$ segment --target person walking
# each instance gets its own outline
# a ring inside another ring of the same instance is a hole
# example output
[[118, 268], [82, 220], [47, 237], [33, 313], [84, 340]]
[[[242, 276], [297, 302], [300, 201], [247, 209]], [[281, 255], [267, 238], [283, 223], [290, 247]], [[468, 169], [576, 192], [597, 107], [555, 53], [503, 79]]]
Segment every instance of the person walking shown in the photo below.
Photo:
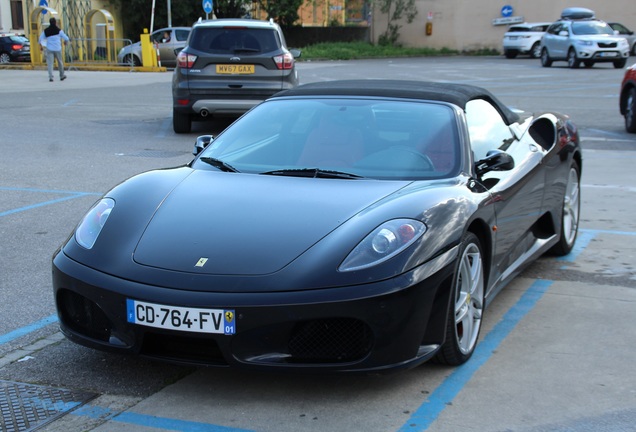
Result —
[[50, 18], [49, 23], [49, 27], [45, 29], [39, 37], [39, 41], [41, 50], [46, 48], [46, 59], [49, 77], [49, 81], [53, 83], [53, 77], [54, 59], [57, 63], [61, 82], [66, 79], [66, 78], [62, 56], [62, 42], [66, 45], [68, 44], [69, 40], [68, 36], [58, 27], [55, 18]]

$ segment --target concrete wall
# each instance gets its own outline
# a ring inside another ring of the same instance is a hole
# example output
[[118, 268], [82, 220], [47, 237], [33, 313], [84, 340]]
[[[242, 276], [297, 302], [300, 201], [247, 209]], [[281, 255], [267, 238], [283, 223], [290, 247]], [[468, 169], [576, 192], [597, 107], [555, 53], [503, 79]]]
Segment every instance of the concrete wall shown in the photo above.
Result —
[[[405, 46], [455, 49], [461, 51], [474, 51], [482, 49], [501, 49], [503, 35], [508, 25], [493, 25], [493, 20], [503, 17], [501, 11], [504, 5], [512, 5], [514, 17], [522, 17], [527, 22], [544, 21], [553, 21], [559, 18], [561, 12], [564, 8], [576, 6], [589, 8], [595, 11], [597, 17], [606, 21], [614, 21], [622, 23], [632, 30], [636, 31], [636, 0], [579, 0], [575, 1], [559, 0], [415, 0], [418, 13], [413, 23], [401, 22], [399, 43]], [[387, 27], [387, 16], [380, 15], [377, 6], [374, 10], [371, 31], [372, 39], [375, 43]], [[430, 13], [433, 28], [432, 35], [426, 36], [425, 28]]]

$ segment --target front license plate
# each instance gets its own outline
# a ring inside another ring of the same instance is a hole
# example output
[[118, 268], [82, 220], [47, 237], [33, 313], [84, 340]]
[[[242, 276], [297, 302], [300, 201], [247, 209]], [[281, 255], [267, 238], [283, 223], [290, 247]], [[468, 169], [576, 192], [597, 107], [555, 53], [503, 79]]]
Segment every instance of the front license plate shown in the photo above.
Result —
[[216, 67], [216, 74], [254, 74], [255, 70], [254, 65], [249, 65], [245, 64], [241, 65], [218, 64]]
[[603, 57], [613, 57], [617, 56], [617, 53], [615, 52], [602, 52], [601, 55]]
[[135, 300], [127, 299], [127, 321], [131, 323], [151, 327], [180, 331], [231, 335], [236, 333], [235, 310], [215, 309], [209, 309], [182, 307], [150, 303]]

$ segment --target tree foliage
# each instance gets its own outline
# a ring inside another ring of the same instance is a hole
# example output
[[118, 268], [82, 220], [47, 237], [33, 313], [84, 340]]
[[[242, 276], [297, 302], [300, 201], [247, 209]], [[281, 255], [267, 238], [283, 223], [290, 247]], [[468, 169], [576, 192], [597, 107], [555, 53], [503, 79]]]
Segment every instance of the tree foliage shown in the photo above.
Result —
[[399, 38], [399, 30], [402, 26], [397, 22], [405, 18], [407, 23], [412, 23], [417, 14], [417, 9], [415, 5], [415, 0], [376, 0], [377, 4], [380, 8], [380, 12], [387, 15], [387, 27], [384, 33], [381, 34], [378, 41], [380, 45], [396, 45]]
[[[124, 37], [137, 41], [144, 28], [150, 29], [152, 10], [152, 0], [111, 0], [111, 2], [117, 4], [122, 12], [121, 13]], [[171, 21], [173, 26], [190, 26], [201, 17], [205, 18], [201, 0], [188, 1], [182, 0], [171, 0]], [[245, 16], [249, 12], [251, 5], [251, 0], [213, 0], [214, 14], [220, 18], [237, 18]], [[168, 19], [167, 0], [155, 0], [154, 30], [168, 26]]]
[[299, 17], [298, 11], [304, 0], [257, 0], [259, 5], [267, 12], [267, 19], [272, 19], [282, 26], [293, 26], [296, 21], [298, 21]]

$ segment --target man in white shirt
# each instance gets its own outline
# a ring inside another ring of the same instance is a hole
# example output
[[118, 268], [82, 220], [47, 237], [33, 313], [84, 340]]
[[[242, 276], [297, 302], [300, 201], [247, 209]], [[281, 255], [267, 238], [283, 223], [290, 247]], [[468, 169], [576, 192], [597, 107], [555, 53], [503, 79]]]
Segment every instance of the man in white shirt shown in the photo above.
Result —
[[62, 56], [62, 42], [66, 45], [68, 44], [69, 40], [68, 36], [57, 26], [55, 17], [49, 20], [50, 25], [42, 33], [39, 38], [39, 42], [42, 50], [46, 46], [46, 59], [49, 77], [49, 81], [53, 82], [53, 75], [54, 59], [57, 60], [58, 68], [61, 82], [66, 79], [66, 78]]

